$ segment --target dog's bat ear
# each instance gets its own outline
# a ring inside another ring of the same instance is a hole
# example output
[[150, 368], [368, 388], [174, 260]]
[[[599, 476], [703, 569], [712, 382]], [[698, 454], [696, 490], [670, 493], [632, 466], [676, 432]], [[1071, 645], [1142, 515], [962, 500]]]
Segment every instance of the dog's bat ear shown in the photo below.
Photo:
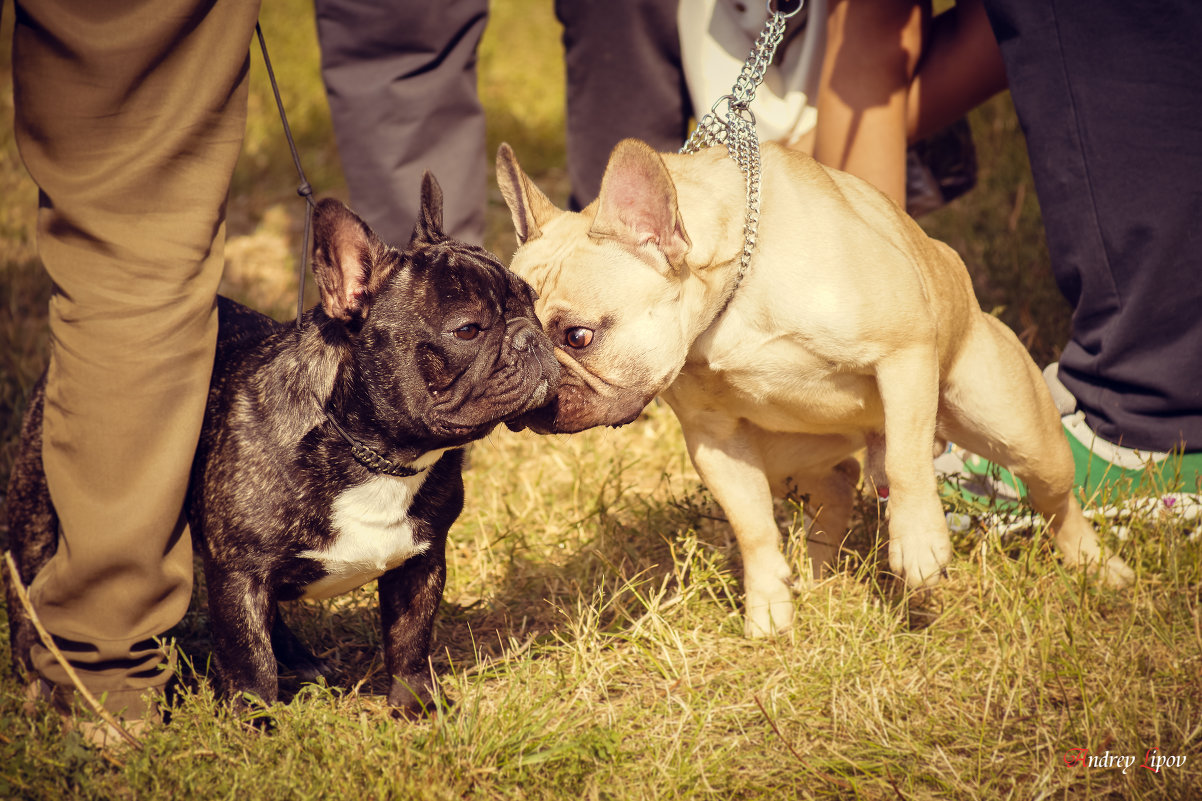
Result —
[[443, 193], [437, 181], [428, 169], [423, 174], [421, 190], [421, 204], [418, 218], [409, 244], [410, 248], [439, 241], [446, 238], [443, 228]]
[[662, 251], [670, 265], [679, 266], [692, 246], [679, 211], [675, 186], [660, 155], [645, 143], [634, 139], [627, 139], [618, 143], [612, 152], [603, 177], [598, 202], [598, 209], [589, 235], [601, 238], [614, 238], [634, 246], [653, 243]]
[[496, 174], [498, 186], [511, 213], [519, 246], [540, 236], [542, 227], [551, 219], [563, 212], [546, 197], [520, 168], [512, 148], [506, 142], [499, 146], [496, 162]]
[[313, 229], [313, 271], [320, 293], [323, 310], [333, 319], [348, 322], [356, 318], [365, 317], [370, 307], [371, 291], [368, 282], [379, 283], [379, 276], [373, 276], [373, 269], [386, 247], [363, 220], [338, 200], [327, 198], [319, 202], [314, 212]]

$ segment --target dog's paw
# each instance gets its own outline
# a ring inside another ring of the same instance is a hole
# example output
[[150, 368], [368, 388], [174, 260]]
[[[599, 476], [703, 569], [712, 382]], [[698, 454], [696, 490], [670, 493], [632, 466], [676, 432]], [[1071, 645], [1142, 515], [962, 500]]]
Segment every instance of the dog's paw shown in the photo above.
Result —
[[947, 535], [936, 538], [932, 538], [891, 541], [889, 549], [889, 564], [893, 574], [902, 578], [910, 589], [928, 589], [937, 585], [944, 575], [946, 566], [951, 559], [952, 547]]
[[275, 699], [269, 701], [252, 691], [245, 690], [241, 691], [222, 692], [224, 702], [245, 728], [266, 733], [271, 733], [275, 731], [278, 724], [274, 715], [275, 709]]
[[1133, 584], [1135, 580], [1135, 573], [1118, 555], [1112, 555], [1102, 564], [1093, 563], [1089, 567], [1090, 571], [1094, 574], [1107, 586], [1114, 589], [1123, 589]]
[[1062, 548], [1062, 559], [1065, 567], [1086, 569], [1089, 575], [1098, 579], [1106, 586], [1115, 589], [1123, 589], [1133, 584], [1135, 580], [1135, 573], [1118, 555], [1105, 556], [1093, 535], [1091, 529], [1089, 538], [1084, 538], [1081, 544], [1075, 548]]
[[288, 662], [279, 662], [279, 674], [281, 682], [287, 682], [296, 684], [313, 683], [319, 683], [332, 679], [335, 672], [333, 665], [326, 660], [311, 654], [307, 654], [292, 659]]
[[820, 576], [816, 575], [812, 578], [808, 578], [803, 575], [793, 576], [787, 583], [788, 588], [789, 587], [793, 594], [800, 595], [808, 592], [814, 588], [820, 581]]
[[794, 611], [791, 582], [776, 582], [776, 586], [766, 590], [755, 591], [749, 588], [747, 593], [744, 626], [744, 636], [753, 639], [772, 636], [791, 627]]
[[449, 710], [451, 703], [449, 699], [436, 692], [432, 681], [427, 674], [416, 674], [408, 677], [409, 681], [394, 681], [388, 695], [388, 702], [393, 717], [411, 721], [434, 716], [441, 711]]

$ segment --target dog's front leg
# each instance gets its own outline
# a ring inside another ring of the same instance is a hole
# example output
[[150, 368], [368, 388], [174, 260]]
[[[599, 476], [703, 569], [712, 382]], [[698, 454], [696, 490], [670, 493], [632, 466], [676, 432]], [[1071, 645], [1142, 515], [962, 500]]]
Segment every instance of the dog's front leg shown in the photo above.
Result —
[[277, 611], [275, 599], [266, 584], [249, 573], [240, 571], [211, 569], [206, 561], [206, 582], [209, 601], [209, 614], [217, 673], [222, 694], [240, 709], [248, 706], [247, 694], [256, 696], [265, 703], [274, 703], [278, 697], [278, 675], [271, 640], [271, 633]]
[[939, 399], [939, 379], [937, 355], [933, 346], [917, 345], [891, 355], [877, 366], [877, 383], [884, 410], [885, 442], [884, 468], [889, 488], [889, 562], [892, 573], [903, 578], [910, 588], [928, 587], [938, 583], [952, 552], [942, 505], [939, 499], [932, 456]]
[[774, 517], [770, 485], [761, 456], [750, 444], [749, 438], [739, 436], [739, 427], [750, 423], [736, 423], [729, 436], [718, 438], [714, 432], [721, 427], [703, 423], [691, 425], [681, 420], [691, 459], [701, 478], [726, 513], [738, 542], [744, 567], [745, 603], [744, 635], [750, 637], [770, 636], [789, 627], [793, 619], [792, 578], [790, 569], [781, 551], [780, 533]]
[[434, 680], [428, 660], [429, 648], [434, 619], [442, 594], [446, 576], [445, 556], [442, 543], [433, 543], [430, 549], [381, 576], [378, 583], [386, 667], [392, 679], [387, 701], [401, 716], [415, 717], [434, 712]]

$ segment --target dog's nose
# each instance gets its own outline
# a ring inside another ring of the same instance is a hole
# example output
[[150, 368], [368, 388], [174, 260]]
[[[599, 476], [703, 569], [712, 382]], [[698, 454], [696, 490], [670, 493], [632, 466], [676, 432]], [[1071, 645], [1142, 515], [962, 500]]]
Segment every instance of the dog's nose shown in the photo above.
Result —
[[539, 336], [539, 332], [537, 328], [525, 320], [513, 322], [517, 329], [513, 335], [511, 341], [513, 349], [523, 351], [532, 349]]

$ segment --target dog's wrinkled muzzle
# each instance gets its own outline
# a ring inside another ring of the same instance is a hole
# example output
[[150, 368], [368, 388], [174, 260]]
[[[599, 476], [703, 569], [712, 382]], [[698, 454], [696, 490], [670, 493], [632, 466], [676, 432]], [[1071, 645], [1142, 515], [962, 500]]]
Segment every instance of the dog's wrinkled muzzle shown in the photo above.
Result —
[[574, 433], [598, 426], [620, 426], [634, 422], [651, 399], [638, 394], [616, 390], [608, 396], [601, 397], [590, 387], [577, 382], [574, 373], [567, 373], [560, 384], [558, 394], [552, 402], [524, 414], [506, 423], [510, 429], [516, 431], [529, 428], [539, 434]]
[[559, 363], [565, 367], [569, 372], [600, 397], [607, 398], [615, 398], [618, 394], [618, 389], [607, 383], [594, 374], [562, 348], [555, 347], [555, 356]]
[[634, 421], [652, 398], [610, 383], [590, 370], [563, 348], [554, 347], [554, 358], [562, 368], [557, 395], [548, 403], [505, 422], [511, 430], [518, 431], [527, 427], [539, 434], [574, 433], [598, 426], [621, 426]]

